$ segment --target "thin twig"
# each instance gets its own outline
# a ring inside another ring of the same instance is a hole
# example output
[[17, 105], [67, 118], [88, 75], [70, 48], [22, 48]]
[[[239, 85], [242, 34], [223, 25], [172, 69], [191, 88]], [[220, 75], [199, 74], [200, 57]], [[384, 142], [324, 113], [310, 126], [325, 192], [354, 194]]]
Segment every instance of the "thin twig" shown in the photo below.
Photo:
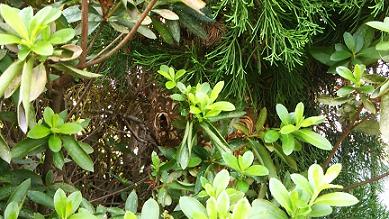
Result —
[[354, 127], [359, 123], [356, 124], [356, 122], [359, 118], [360, 113], [363, 108], [363, 105], [361, 105], [357, 110], [353, 118], [342, 134], [337, 141], [334, 146], [332, 150], [324, 162], [323, 161], [322, 167], [324, 168], [328, 166], [332, 159], [335, 155], [337, 151], [341, 148], [342, 144], [342, 143], [348, 136], [351, 132]]
[[343, 191], [349, 191], [354, 189], [363, 185], [370, 184], [378, 181], [388, 176], [389, 176], [389, 171], [385, 173], [375, 177], [371, 178], [367, 180], [362, 181], [357, 183], [352, 184], [344, 188]]
[[81, 53], [80, 57], [80, 61], [79, 65], [81, 66], [85, 64], [88, 51], [87, 52], [88, 34], [88, 19], [89, 5], [88, 0], [82, 0], [82, 4], [81, 8], [82, 12], [82, 22], [81, 20], [82, 25], [81, 42], [82, 53]]
[[91, 60], [83, 65], [80, 65], [81, 68], [84, 68], [89, 67], [102, 62], [109, 58], [123, 47], [131, 40], [132, 40], [143, 21], [151, 10], [158, 0], [151, 0], [144, 11], [143, 12], [140, 17], [130, 31], [121, 42], [118, 43], [113, 49], [106, 53], [102, 55], [98, 58]]
[[118, 37], [117, 37], [109, 44], [98, 53], [95, 57], [96, 58], [100, 57], [101, 55], [105, 53], [118, 42], [119, 42], [124, 35], [122, 32], [121, 35], [120, 33]]
[[92, 200], [89, 202], [94, 202], [110, 197], [120, 193], [128, 190], [132, 188], [137, 186], [138, 184], [143, 182], [149, 178], [148, 176], [144, 178], [135, 183], [134, 183], [131, 185], [116, 191], [106, 195], [100, 197]]
[[93, 80], [89, 80], [87, 85], [84, 91], [78, 99], [76, 103], [68, 114], [67, 119], [67, 120], [71, 118], [74, 113], [81, 102], [92, 86], [93, 82]]

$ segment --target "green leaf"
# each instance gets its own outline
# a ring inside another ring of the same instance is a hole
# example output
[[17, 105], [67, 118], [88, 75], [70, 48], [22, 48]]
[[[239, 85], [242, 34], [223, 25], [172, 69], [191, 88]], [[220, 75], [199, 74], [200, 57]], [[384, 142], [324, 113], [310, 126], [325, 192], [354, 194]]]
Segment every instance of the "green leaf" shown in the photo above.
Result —
[[308, 216], [313, 217], [323, 217], [331, 214], [333, 210], [330, 206], [326, 205], [320, 205], [316, 204], [311, 207], [312, 209]]
[[28, 132], [27, 137], [34, 139], [39, 139], [43, 138], [47, 136], [51, 133], [50, 129], [43, 125], [39, 125], [39, 124], [35, 126]]
[[289, 193], [285, 187], [278, 179], [272, 178], [271, 178], [269, 182], [269, 188], [272, 195], [275, 200], [283, 207], [289, 212], [291, 212], [292, 208], [292, 205], [290, 200]]
[[341, 88], [336, 92], [337, 94], [337, 96], [342, 97], [347, 96], [353, 92], [354, 90], [355, 89], [351, 86], [345, 86]]
[[342, 168], [342, 166], [339, 162], [338, 164], [335, 164], [331, 166], [327, 169], [325, 176], [324, 174], [324, 178], [326, 182], [327, 183], [331, 183], [339, 174]]
[[345, 32], [343, 35], [344, 40], [346, 45], [350, 51], [355, 51], [355, 42], [353, 37], [352, 34], [348, 33], [350, 32]]
[[248, 168], [249, 167], [250, 167], [254, 160], [254, 156], [252, 152], [251, 151], [247, 151], [242, 155], [244, 156], [239, 156], [238, 158], [238, 162], [240, 167], [240, 171], [241, 169], [242, 171]]
[[324, 122], [325, 118], [324, 116], [312, 116], [314, 117], [309, 117], [303, 120], [301, 124], [301, 127], [307, 127], [320, 124], [323, 122]]
[[170, 90], [171, 89], [172, 89], [176, 86], [176, 82], [172, 81], [168, 81], [165, 83], [165, 87]]
[[235, 110], [235, 106], [231, 103], [226, 101], [219, 101], [217, 102], [216, 102], [208, 106], [207, 108], [213, 110], [227, 111], [231, 111]]
[[389, 142], [389, 101], [389, 93], [387, 93], [381, 97], [380, 114], [380, 123], [379, 123], [381, 134], [381, 138], [385, 143]]
[[229, 145], [224, 138], [216, 128], [210, 123], [206, 121], [200, 123], [201, 128], [205, 131], [210, 138], [215, 144], [221, 152], [231, 152], [230, 148], [229, 150]]
[[217, 99], [224, 86], [224, 81], [221, 81], [217, 83], [212, 90], [210, 96], [210, 101], [213, 102]]
[[61, 170], [62, 170], [62, 169], [64, 165], [64, 158], [62, 152], [54, 152], [53, 155], [53, 162], [55, 167]]
[[229, 152], [226, 152], [222, 153], [222, 155], [223, 159], [227, 166], [231, 167], [231, 168], [236, 170], [240, 170], [237, 158], [231, 153]]
[[313, 193], [313, 190], [308, 180], [303, 176], [299, 174], [291, 174], [290, 176], [293, 182], [296, 186], [299, 189], [303, 191], [307, 194], [309, 195], [309, 199], [312, 195]]
[[80, 191], [77, 191], [72, 193], [68, 196], [67, 201], [71, 203], [71, 213], [69, 214], [72, 214], [76, 212], [80, 205], [82, 201], [82, 195]]
[[255, 199], [252, 204], [252, 208], [250, 214], [248, 218], [253, 219], [261, 219], [265, 218], [272, 219], [288, 219], [288, 217], [285, 213], [284, 211], [279, 208], [274, 204], [273, 203], [266, 200], [260, 199]]
[[15, 202], [19, 204], [20, 205], [22, 205], [27, 194], [27, 191], [30, 189], [31, 185], [31, 179], [29, 178], [24, 181], [18, 186], [15, 189], [9, 198], [7, 202], [7, 204], [12, 203], [10, 202]]
[[[294, 116], [295, 120], [295, 123], [298, 124], [304, 119], [304, 104], [301, 102], [297, 104], [295, 108]], [[286, 132], [285, 134], [287, 134]]]
[[336, 61], [336, 62], [345, 60], [351, 57], [352, 55], [349, 51], [343, 50], [339, 51], [334, 52], [330, 57], [331, 62], [332, 61]]
[[82, 126], [78, 123], [74, 122], [70, 123], [66, 123], [58, 127], [57, 133], [59, 133], [67, 135], [71, 135], [76, 134], [82, 131], [83, 130]]
[[217, 204], [217, 200], [213, 197], [210, 197], [206, 202], [206, 208], [208, 216], [208, 218], [215, 219], [217, 218], [217, 214], [218, 214], [217, 210], [218, 210]]
[[269, 176], [272, 177], [277, 178], [277, 171], [272, 159], [267, 149], [261, 144], [257, 141], [254, 141], [250, 139], [248, 139], [249, 142], [251, 146], [254, 150], [256, 156], [260, 163], [265, 166], [268, 170], [269, 172]]
[[46, 124], [50, 126], [48, 127], [53, 127], [53, 117], [55, 113], [54, 112], [50, 107], [46, 107], [43, 113], [43, 117]]
[[267, 118], [267, 108], [265, 107], [261, 109], [257, 120], [256, 123], [256, 130], [258, 131], [264, 128]]
[[72, 75], [75, 76], [83, 78], [95, 78], [100, 77], [103, 75], [93, 73], [83, 70], [78, 69], [64, 64], [58, 63], [57, 64], [51, 65], [53, 67], [60, 71], [63, 71]]
[[187, 196], [182, 196], [181, 198], [180, 196], [179, 204], [182, 211], [185, 215], [186, 217], [190, 218], [194, 218], [194, 214], [197, 212], [207, 215], [207, 212], [205, 208], [197, 199]]
[[232, 212], [232, 214], [231, 219], [240, 219], [249, 218], [248, 216], [250, 212], [251, 208], [251, 206], [249, 202], [246, 198], [242, 198], [244, 199], [240, 199], [236, 204]]
[[0, 76], [0, 97], [2, 97], [3, 96], [5, 91], [13, 80], [21, 73], [24, 63], [20, 61], [16, 61], [10, 65]]
[[29, 34], [23, 20], [19, 14], [20, 10], [9, 6], [4, 4], [1, 4], [0, 7], [0, 13], [2, 16], [4, 20], [14, 31], [18, 33], [19, 36], [25, 39], [28, 39]]
[[20, 38], [19, 38], [16, 36], [10, 34], [6, 34], [0, 33], [0, 45], [18, 44], [20, 43]]
[[230, 176], [228, 171], [224, 169], [222, 170], [216, 174], [216, 175], [213, 182], [213, 186], [216, 190], [216, 196], [217, 196], [223, 191], [226, 189], [230, 181]]
[[59, 152], [60, 151], [62, 147], [62, 143], [61, 138], [55, 135], [51, 135], [49, 138], [48, 143], [48, 145], [51, 151], [55, 152]]
[[39, 55], [45, 56], [49, 56], [53, 54], [54, 50], [53, 46], [47, 41], [41, 40], [37, 42], [31, 47], [31, 49], [32, 51]]
[[282, 122], [283, 123], [286, 125], [291, 123], [291, 119], [287, 109], [286, 108], [286, 107], [281, 104], [277, 104], [276, 107], [276, 111], [278, 116]]
[[82, 142], [78, 142], [80, 147], [82, 148], [82, 150], [88, 154], [90, 154], [94, 152], [94, 150], [89, 144]]
[[0, 158], [1, 158], [8, 163], [10, 163], [11, 159], [11, 155], [9, 147], [7, 143], [1, 134], [0, 132]]
[[376, 108], [374, 104], [368, 99], [365, 97], [360, 98], [362, 99], [362, 101], [364, 108], [368, 111], [373, 114], [376, 114]]
[[298, 130], [299, 130], [299, 128], [291, 124], [289, 124], [284, 126], [280, 129], [280, 133], [284, 135], [292, 133]]
[[222, 191], [219, 196], [218, 196], [216, 201], [218, 214], [220, 218], [226, 218], [227, 214], [228, 216], [230, 205], [230, 200], [228, 194], [227, 195], [226, 191]]
[[126, 200], [125, 205], [125, 210], [130, 211], [135, 213], [137, 212], [138, 204], [138, 197], [135, 190], [133, 190], [129, 195]]
[[20, 211], [18, 203], [14, 202], [10, 202], [12, 203], [9, 203], [6, 207], [4, 211], [4, 219], [17, 219], [19, 215], [19, 211]]
[[312, 186], [316, 191], [319, 190], [320, 186], [325, 183], [324, 179], [324, 175], [323, 170], [320, 165], [316, 164], [314, 164], [310, 166], [308, 170], [308, 177], [309, 181]]
[[269, 175], [269, 172], [267, 168], [261, 165], [254, 165], [244, 170], [245, 175], [252, 176], [264, 176]]
[[93, 172], [94, 170], [94, 166], [93, 162], [90, 157], [86, 154], [74, 139], [73, 137], [67, 136], [62, 136], [63, 144], [63, 146], [66, 150], [72, 159], [82, 168], [89, 171]]
[[323, 205], [336, 206], [340, 207], [347, 206], [351, 206], [356, 204], [359, 202], [357, 198], [347, 193], [341, 192], [335, 192], [327, 194], [318, 197], [315, 201], [314, 203], [316, 204]]
[[357, 82], [356, 79], [351, 71], [351, 70], [346, 67], [342, 66], [340, 66], [336, 68], [336, 72], [342, 77], [350, 81], [355, 83]]
[[11, 154], [12, 158], [22, 158], [26, 156], [30, 153], [44, 147], [47, 142], [47, 139], [45, 138], [41, 139], [26, 139], [18, 142], [11, 150]]
[[288, 134], [282, 134], [281, 137], [282, 146], [283, 152], [287, 155], [289, 155], [294, 151], [295, 147], [295, 140], [293, 136], [294, 135]]
[[42, 192], [38, 191], [29, 191], [27, 195], [30, 200], [36, 203], [52, 209], [54, 209], [54, 201], [52, 197]]
[[373, 21], [365, 23], [367, 24], [367, 25], [379, 30], [389, 33], [389, 23], [377, 21]]
[[353, 73], [354, 77], [356, 80], [356, 82], [359, 82], [361, 79], [366, 70], [366, 66], [364, 65], [356, 64], [358, 65], [355, 65]]
[[183, 95], [179, 94], [174, 94], [170, 96], [171, 98], [172, 99], [176, 101], [185, 101], [185, 97]]
[[355, 127], [352, 131], [359, 132], [369, 135], [375, 136], [379, 136], [380, 134], [380, 129], [378, 121], [377, 121], [374, 119], [366, 119], [368, 120], [364, 120], [356, 126]]
[[385, 42], [381, 42], [377, 43], [375, 48], [380, 51], [388, 51], [389, 49], [389, 41], [383, 41]]
[[[137, 219], [137, 217], [134, 213], [130, 212], [126, 212], [123, 219]], [[126, 1], [128, 0], [124, 0]]]
[[325, 104], [331, 106], [336, 106], [341, 105], [351, 100], [351, 98], [347, 97], [340, 97], [334, 98], [330, 96], [326, 95], [322, 95], [318, 97], [318, 101], [323, 104]]
[[140, 219], [159, 219], [160, 212], [159, 211], [159, 206], [157, 202], [154, 199], [150, 198], [144, 204], [142, 208]]
[[294, 136], [296, 136], [303, 141], [313, 145], [323, 150], [331, 150], [332, 148], [332, 146], [330, 142], [324, 137], [308, 129], [302, 129], [293, 133]]
[[50, 39], [50, 43], [54, 45], [67, 43], [69, 41], [74, 38], [75, 34], [75, 31], [71, 28], [65, 28], [67, 29], [62, 29], [53, 33], [53, 34]]
[[278, 131], [274, 130], [268, 130], [267, 132], [266, 130], [264, 137], [264, 141], [267, 143], [273, 143], [275, 142], [279, 139], [280, 135]]
[[69, 219], [97, 219], [99, 218], [90, 213], [86, 211], [81, 211], [83, 212], [79, 212], [70, 216]]
[[[60, 188], [56, 191], [56, 192], [54, 196], [54, 204], [56, 212], [61, 219], [65, 219], [69, 216], [67, 212], [72, 209], [71, 208], [71, 206], [69, 206], [68, 208], [68, 203], [66, 195], [64, 191]], [[68, 210], [69, 207], [70, 207], [70, 209]]]

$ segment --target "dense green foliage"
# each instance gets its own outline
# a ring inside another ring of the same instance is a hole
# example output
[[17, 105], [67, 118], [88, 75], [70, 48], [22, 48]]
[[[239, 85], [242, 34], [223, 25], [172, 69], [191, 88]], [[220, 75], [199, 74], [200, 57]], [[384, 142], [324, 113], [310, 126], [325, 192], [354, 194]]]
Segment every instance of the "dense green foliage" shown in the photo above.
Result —
[[389, 59], [389, 22], [387, 1], [367, 0], [338, 1], [326, 0], [311, 1], [305, 0], [209, 0], [170, 0], [28, 1], [7, 0], [0, 5], [0, 148], [0, 218], [58, 218], [63, 219], [92, 218], [122, 218], [126, 219], [189, 218], [232, 219], [261, 218], [300, 219], [316, 217], [341, 218], [387, 218], [389, 214], [378, 198], [381, 186], [378, 181], [387, 175], [385, 146], [389, 140], [389, 79], [384, 65]]

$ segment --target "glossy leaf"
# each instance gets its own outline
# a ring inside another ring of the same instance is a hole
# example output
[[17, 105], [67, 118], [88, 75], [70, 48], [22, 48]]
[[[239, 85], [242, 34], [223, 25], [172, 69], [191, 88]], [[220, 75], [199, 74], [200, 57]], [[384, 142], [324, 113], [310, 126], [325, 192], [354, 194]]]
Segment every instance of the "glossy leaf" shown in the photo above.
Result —
[[62, 29], [53, 33], [50, 39], [50, 43], [54, 45], [58, 44], [62, 44], [66, 43], [72, 39], [73, 39], [75, 35], [75, 31], [71, 28], [65, 28], [67, 29]]
[[160, 212], [159, 211], [159, 206], [157, 202], [154, 199], [150, 198], [144, 204], [142, 208], [140, 219], [159, 219]]
[[138, 197], [135, 190], [133, 190], [129, 195], [126, 200], [125, 205], [125, 210], [130, 211], [135, 213], [136, 211], [137, 213], [138, 203]]
[[266, 167], [265, 167], [261, 165], [255, 165], [251, 166], [245, 170], [244, 171], [245, 174], [251, 176], [264, 176], [269, 175], [269, 172]]
[[53, 198], [45, 193], [38, 191], [29, 191], [27, 195], [29, 199], [36, 203], [52, 209], [54, 208], [54, 202]]
[[347, 193], [341, 192], [335, 192], [331, 193], [319, 196], [315, 201], [315, 204], [325, 205], [342, 207], [343, 206], [351, 206], [356, 204], [359, 202], [357, 198], [354, 197], [354, 196]]
[[0, 33], [0, 45], [16, 44], [20, 43], [20, 38], [13, 35], [9, 34]]
[[30, 138], [35, 139], [39, 139], [43, 138], [47, 136], [51, 133], [50, 129], [43, 125], [37, 125], [29, 131], [27, 135]]
[[4, 219], [17, 219], [19, 215], [19, 210], [20, 212], [19, 206], [17, 202], [12, 202], [10, 203], [6, 206], [6, 207], [4, 211]]
[[89, 171], [93, 172], [94, 170], [94, 166], [93, 162], [90, 157], [86, 154], [74, 139], [73, 137], [67, 136], [62, 136], [63, 144], [63, 146], [66, 150], [72, 159], [82, 168]]
[[303, 141], [313, 145], [323, 150], [331, 150], [332, 148], [332, 146], [330, 142], [324, 137], [308, 129], [302, 129], [293, 133], [293, 134]]
[[291, 123], [291, 119], [289, 115], [288, 111], [285, 106], [284, 106], [281, 104], [277, 104], [276, 107], [276, 111], [278, 116], [282, 122], [282, 123], [286, 124], [290, 124]]
[[78, 123], [72, 122], [74, 123], [66, 123], [59, 127], [58, 128], [57, 133], [59, 133], [67, 135], [71, 135], [76, 134], [82, 131], [83, 130], [82, 126]]
[[51, 135], [49, 138], [48, 143], [48, 145], [51, 151], [55, 152], [59, 152], [61, 150], [62, 146], [62, 142], [61, 138], [55, 135]]
[[280, 135], [278, 131], [274, 130], [268, 130], [267, 132], [266, 130], [264, 137], [264, 141], [267, 143], [273, 143], [275, 142], [279, 139]]
[[22, 205], [29, 189], [31, 186], [31, 179], [26, 179], [26, 180], [22, 182], [19, 186], [17, 186], [9, 198], [7, 202], [7, 204], [12, 203], [10, 202], [15, 202], [19, 204], [20, 205]]
[[0, 7], [0, 13], [4, 20], [13, 30], [19, 34], [19, 36], [25, 39], [28, 39], [28, 32], [23, 20], [19, 14], [20, 10], [9, 6], [4, 4], [1, 4]]
[[8, 163], [10, 163], [11, 159], [11, 155], [9, 147], [7, 143], [1, 134], [0, 132], [0, 158], [7, 162]]
[[278, 179], [272, 178], [271, 177], [269, 184], [269, 188], [272, 195], [277, 202], [289, 212], [291, 212], [292, 208], [292, 205], [290, 201], [289, 194], [289, 193], [285, 187]]

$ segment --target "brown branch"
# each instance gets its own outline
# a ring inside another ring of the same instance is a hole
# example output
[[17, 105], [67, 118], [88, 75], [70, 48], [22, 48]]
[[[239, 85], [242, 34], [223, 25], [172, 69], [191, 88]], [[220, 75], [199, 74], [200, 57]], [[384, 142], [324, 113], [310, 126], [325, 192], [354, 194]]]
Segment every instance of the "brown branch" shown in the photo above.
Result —
[[151, 0], [144, 11], [143, 12], [140, 17], [130, 31], [121, 42], [118, 43], [113, 49], [99, 57], [88, 62], [83, 65], [80, 65], [81, 68], [84, 68], [92, 66], [96, 64], [98, 64], [104, 61], [120, 50], [123, 47], [131, 40], [132, 40], [135, 35], [141, 24], [158, 0]]
[[323, 161], [322, 167], [325, 168], [328, 166], [332, 159], [335, 155], [337, 151], [341, 148], [343, 141], [348, 137], [352, 130], [358, 123], [355, 122], [359, 119], [359, 117], [360, 113], [363, 108], [363, 105], [362, 105], [360, 106], [359, 106], [353, 118], [350, 122], [349, 124], [343, 132], [335, 144], [332, 150], [324, 162]]
[[80, 61], [79, 65], [81, 66], [85, 64], [88, 51], [87, 52], [88, 36], [88, 19], [89, 5], [88, 0], [82, 0], [82, 4], [81, 8], [82, 14], [82, 27], [81, 40], [81, 44], [82, 52], [80, 56]]
[[352, 184], [348, 186], [343, 189], [345, 191], [349, 191], [361, 186], [368, 184], [370, 184], [378, 181], [388, 176], [389, 176], [389, 171], [385, 173], [375, 177], [371, 178], [367, 180], [362, 181], [357, 183]]

